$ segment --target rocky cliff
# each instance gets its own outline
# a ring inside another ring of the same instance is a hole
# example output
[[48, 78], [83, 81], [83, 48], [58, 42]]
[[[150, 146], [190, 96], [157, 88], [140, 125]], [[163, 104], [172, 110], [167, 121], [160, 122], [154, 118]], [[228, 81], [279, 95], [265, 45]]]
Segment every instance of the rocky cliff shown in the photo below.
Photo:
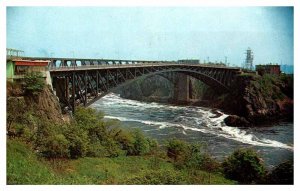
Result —
[[[293, 76], [283, 75], [279, 76], [271, 75], [257, 76], [259, 75], [241, 75], [238, 76], [236, 85], [233, 92], [226, 97], [219, 107], [224, 109], [224, 110], [241, 117], [240, 119], [235, 116], [229, 117], [225, 122], [229, 125], [236, 125], [237, 122], [240, 126], [248, 126], [252, 124], [257, 125], [276, 121], [280, 120], [289, 121], [293, 120]], [[241, 122], [242, 119], [245, 123]]]
[[50, 88], [46, 86], [43, 90], [36, 94], [26, 94], [21, 85], [9, 83], [7, 85], [7, 102], [8, 110], [13, 108], [14, 107], [23, 107], [21, 108], [17, 108], [20, 110], [18, 111], [30, 112], [37, 117], [51, 120], [51, 121], [59, 123], [63, 121], [63, 117], [59, 103], [58, 98], [55, 96]]

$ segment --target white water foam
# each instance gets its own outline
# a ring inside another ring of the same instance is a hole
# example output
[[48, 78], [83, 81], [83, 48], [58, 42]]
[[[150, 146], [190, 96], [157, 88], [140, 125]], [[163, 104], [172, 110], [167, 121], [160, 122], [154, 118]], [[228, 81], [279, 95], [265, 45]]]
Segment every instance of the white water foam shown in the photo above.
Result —
[[[122, 106], [129, 107], [137, 108], [143, 110], [145, 110], [153, 108], [160, 108], [174, 110], [186, 108], [187, 107], [181, 106], [166, 105], [153, 102], [149, 103], [142, 102], [134, 100], [127, 99], [119, 97], [119, 95], [112, 93], [111, 93], [102, 98], [103, 102], [102, 104], [107, 105], [113, 106], [114, 105], [122, 104]], [[97, 106], [97, 102], [93, 105]]]
[[174, 124], [166, 122], [159, 122], [144, 120], [135, 119], [122, 117], [109, 116], [105, 116], [105, 118], [112, 119], [117, 119], [121, 121], [125, 121], [138, 122], [148, 125], [153, 126], [157, 126], [161, 129], [166, 127], [170, 127], [174, 126]]
[[[180, 116], [176, 119], [182, 120], [183, 119], [190, 122], [194, 122], [194, 125], [184, 125], [179, 122], [174, 123], [166, 122], [160, 122], [148, 120], [143, 120], [130, 118], [111, 116], [105, 116], [105, 118], [116, 119], [123, 121], [130, 121], [137, 122], [152, 126], [156, 126], [159, 128], [174, 127], [183, 129], [182, 133], [185, 134], [187, 130], [196, 131], [204, 133], [207, 133], [233, 140], [247, 144], [258, 146], [283, 148], [286, 149], [293, 150], [293, 147], [283, 143], [277, 141], [264, 138], [258, 138], [253, 134], [244, 130], [242, 130], [236, 127], [230, 127], [225, 125], [223, 121], [228, 115], [225, 114], [219, 111], [214, 111], [214, 112], [210, 109], [198, 107], [173, 106], [156, 103], [146, 103], [133, 100], [124, 99], [115, 94], [109, 94], [102, 99], [104, 99], [103, 104], [112, 106], [117, 104], [127, 107], [138, 108], [139, 110], [143, 110], [161, 108], [165, 110], [181, 110], [189, 112], [195, 112], [202, 116], [201, 118], [197, 117], [189, 116]], [[217, 116], [216, 112], [219, 113], [220, 116]]]

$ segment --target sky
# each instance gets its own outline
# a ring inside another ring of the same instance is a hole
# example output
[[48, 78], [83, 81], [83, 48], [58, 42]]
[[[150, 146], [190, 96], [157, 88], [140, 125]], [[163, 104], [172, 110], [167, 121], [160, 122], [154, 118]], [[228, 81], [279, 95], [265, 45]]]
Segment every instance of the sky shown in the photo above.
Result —
[[25, 56], [94, 58], [140, 60], [165, 60], [194, 59], [214, 61], [224, 61], [226, 56], [231, 65], [241, 66], [245, 59], [245, 51], [249, 46], [254, 52], [254, 64], [260, 64], [273, 63], [293, 65], [294, 60], [293, 53], [294, 42], [293, 7], [7, 7], [7, 48], [13, 48], [25, 51]]

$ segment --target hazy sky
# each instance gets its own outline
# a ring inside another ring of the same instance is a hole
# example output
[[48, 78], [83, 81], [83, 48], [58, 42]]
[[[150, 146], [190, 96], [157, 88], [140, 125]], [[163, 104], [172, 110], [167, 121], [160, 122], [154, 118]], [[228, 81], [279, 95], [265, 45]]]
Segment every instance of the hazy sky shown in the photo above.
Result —
[[246, 48], [251, 47], [254, 53], [254, 64], [273, 62], [292, 65], [293, 61], [293, 7], [227, 7], [221, 8], [213, 7], [185, 8], [131, 7], [127, 8], [107, 7], [7, 7], [7, 47], [24, 50], [26, 56], [44, 56], [65, 57], [74, 57], [95, 58], [123, 59], [162, 60], [195, 59], [205, 60], [208, 56], [211, 61], [223, 61], [226, 55], [230, 64], [241, 65], [244, 61]]

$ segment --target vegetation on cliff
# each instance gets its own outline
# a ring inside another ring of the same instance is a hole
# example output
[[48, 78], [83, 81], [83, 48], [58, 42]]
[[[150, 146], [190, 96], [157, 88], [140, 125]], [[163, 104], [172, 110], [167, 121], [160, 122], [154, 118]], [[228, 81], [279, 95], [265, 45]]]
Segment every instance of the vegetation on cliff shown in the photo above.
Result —
[[268, 123], [271, 121], [277, 120], [293, 121], [293, 76], [291, 75], [282, 74], [279, 76], [266, 74], [262, 76], [256, 75], [244, 75], [244, 74], [237, 77], [237, 82], [233, 92], [227, 97], [221, 107], [226, 110], [234, 114], [238, 114], [239, 116], [243, 117], [247, 120], [252, 124], [259, 125], [263, 123]]

